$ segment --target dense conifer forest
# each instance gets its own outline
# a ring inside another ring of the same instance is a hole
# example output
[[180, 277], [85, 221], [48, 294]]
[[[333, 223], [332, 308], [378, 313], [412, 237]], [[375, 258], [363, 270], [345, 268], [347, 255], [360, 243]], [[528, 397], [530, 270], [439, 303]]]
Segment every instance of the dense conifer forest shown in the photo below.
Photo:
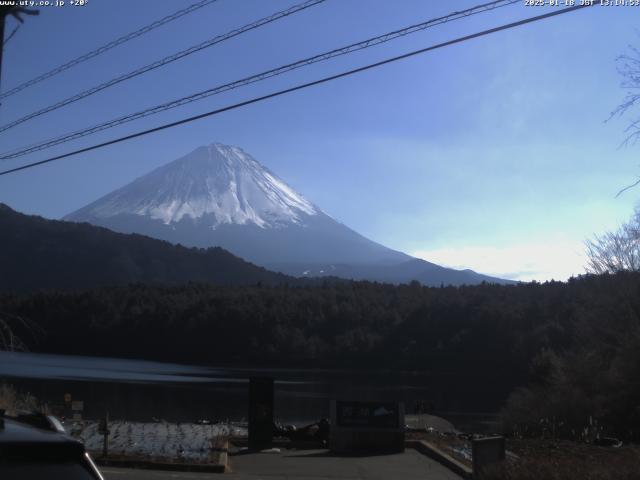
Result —
[[283, 366], [419, 370], [428, 372], [445, 383], [465, 385], [464, 395], [475, 392], [491, 398], [496, 409], [508, 404], [507, 417], [513, 424], [553, 417], [566, 419], [562, 426], [570, 436], [591, 416], [599, 418], [621, 435], [637, 436], [640, 424], [640, 273], [623, 273], [612, 275], [587, 276], [565, 282], [530, 283], [512, 286], [424, 287], [417, 283], [397, 286], [365, 282], [325, 283], [319, 286], [273, 286], [227, 287], [193, 283], [177, 286], [135, 285], [72, 291], [50, 290], [31, 293], [1, 293], [0, 312], [30, 349], [38, 352], [131, 357], [212, 365]]

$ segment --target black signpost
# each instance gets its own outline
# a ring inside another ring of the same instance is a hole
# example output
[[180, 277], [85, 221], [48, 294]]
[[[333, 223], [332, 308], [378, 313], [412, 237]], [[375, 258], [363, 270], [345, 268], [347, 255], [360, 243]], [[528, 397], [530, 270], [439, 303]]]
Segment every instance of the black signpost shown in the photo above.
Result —
[[274, 420], [273, 421], [274, 398], [274, 382], [273, 378], [267, 377], [250, 377], [249, 394], [249, 415], [248, 436], [249, 448], [253, 450], [260, 450], [267, 449], [272, 447]]

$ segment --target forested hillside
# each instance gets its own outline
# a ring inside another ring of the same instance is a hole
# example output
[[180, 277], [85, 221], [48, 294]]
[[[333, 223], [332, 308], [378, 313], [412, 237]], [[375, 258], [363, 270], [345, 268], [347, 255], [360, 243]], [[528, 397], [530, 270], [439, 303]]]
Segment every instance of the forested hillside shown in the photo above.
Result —
[[[574, 400], [568, 413], [583, 420], [590, 415], [612, 416], [628, 425], [640, 425], [640, 391], [637, 380], [640, 376], [640, 274], [622, 274], [591, 276], [566, 282], [533, 283], [514, 286], [487, 285], [437, 288], [414, 284], [397, 286], [362, 282], [324, 285], [316, 287], [218, 287], [195, 284], [172, 287], [131, 286], [70, 292], [52, 291], [29, 294], [5, 294], [0, 297], [0, 312], [13, 321], [17, 332], [33, 351], [73, 354], [121, 356], [209, 364], [380, 368], [428, 371], [445, 384], [461, 388], [459, 394], [491, 398], [498, 409], [515, 388], [529, 386], [511, 397], [513, 418], [552, 413], [569, 392]], [[32, 332], [20, 327], [17, 317], [32, 324]]]
[[128, 284], [134, 282], [157, 284], [173, 284], [196, 281], [225, 285], [243, 285], [259, 283], [274, 284], [296, 281], [292, 277], [272, 272], [245, 261], [220, 248], [197, 249], [173, 245], [166, 242], [135, 234], [125, 235], [91, 225], [49, 220], [16, 212], [4, 204], [0, 204], [0, 290], [24, 290], [44, 288], [70, 288]]

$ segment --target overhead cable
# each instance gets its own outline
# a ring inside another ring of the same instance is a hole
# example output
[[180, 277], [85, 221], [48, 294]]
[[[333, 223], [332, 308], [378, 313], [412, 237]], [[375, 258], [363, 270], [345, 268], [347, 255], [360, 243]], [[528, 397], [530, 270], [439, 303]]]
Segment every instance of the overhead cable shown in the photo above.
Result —
[[0, 154], [0, 159], [12, 159], [99, 132], [126, 123], [171, 109], [231, 90], [262, 81], [306, 66], [365, 49], [414, 33], [445, 23], [457, 20], [473, 15], [520, 2], [520, 0], [499, 0], [483, 4], [461, 11], [457, 11], [444, 16], [432, 19], [381, 35], [306, 58], [256, 74], [183, 97], [111, 120], [106, 122], [76, 131], [29, 146], [16, 149]]
[[1, 94], [0, 99], [3, 99], [54, 76], [73, 67], [131, 40], [149, 32], [161, 26], [215, 2], [219, 0], [202, 0], [139, 29], [135, 31], [120, 37], [96, 49], [86, 53], [63, 64], [49, 71], [27, 81]]
[[548, 13], [528, 18], [461, 37], [417, 50], [333, 75], [268, 94], [214, 110], [121, 137], [42, 160], [6, 170], [0, 172], [0, 176], [31, 168], [55, 161], [102, 148], [180, 125], [188, 123], [269, 99], [349, 76], [424, 53], [491, 34], [582, 9], [596, 5], [593, 2], [555, 10]]

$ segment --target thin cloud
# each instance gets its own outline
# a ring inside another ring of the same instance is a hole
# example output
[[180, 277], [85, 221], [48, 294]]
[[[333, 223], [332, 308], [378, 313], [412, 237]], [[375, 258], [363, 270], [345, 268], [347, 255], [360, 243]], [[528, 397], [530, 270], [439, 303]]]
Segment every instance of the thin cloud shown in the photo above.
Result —
[[489, 246], [468, 246], [418, 250], [411, 253], [415, 256], [441, 265], [459, 269], [469, 268], [478, 272], [509, 279], [525, 281], [566, 280], [571, 277], [584, 273], [584, 266], [586, 262], [586, 254], [581, 243], [565, 239], [559, 239], [554, 241], [507, 245], [498, 247]]

